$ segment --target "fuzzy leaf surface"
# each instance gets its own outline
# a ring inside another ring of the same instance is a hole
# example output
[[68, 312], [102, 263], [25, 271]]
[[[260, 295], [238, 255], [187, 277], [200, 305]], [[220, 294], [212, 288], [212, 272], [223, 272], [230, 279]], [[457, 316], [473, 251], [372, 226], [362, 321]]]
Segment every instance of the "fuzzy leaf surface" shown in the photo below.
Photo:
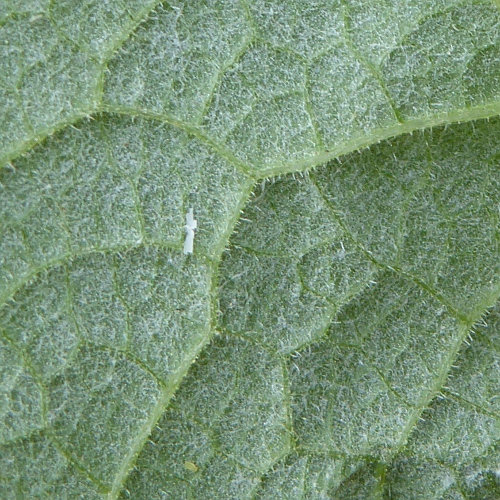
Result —
[[[112, 2], [23, 0], [0, 5], [0, 280], [0, 498], [221, 498], [418, 498], [449, 499], [498, 498], [498, 401], [500, 154], [500, 12], [493, 1], [426, 0], [421, 2], [258, 0]], [[183, 254], [185, 216], [191, 207], [198, 222], [192, 255]]]

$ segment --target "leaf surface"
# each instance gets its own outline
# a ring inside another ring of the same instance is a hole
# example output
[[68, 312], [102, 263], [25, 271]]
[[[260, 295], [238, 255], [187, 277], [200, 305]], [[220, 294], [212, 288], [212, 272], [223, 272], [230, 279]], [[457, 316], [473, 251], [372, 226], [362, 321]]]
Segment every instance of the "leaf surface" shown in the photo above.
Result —
[[[499, 12], [491, 1], [358, 2], [243, 1], [175, 2], [6, 2], [0, 9], [0, 107], [5, 123], [0, 135], [0, 374], [0, 497], [15, 498], [493, 498], [498, 496], [498, 344], [500, 155]], [[192, 255], [183, 255], [185, 215], [192, 206], [198, 223]], [[306, 177], [267, 181], [277, 174], [305, 171]]]

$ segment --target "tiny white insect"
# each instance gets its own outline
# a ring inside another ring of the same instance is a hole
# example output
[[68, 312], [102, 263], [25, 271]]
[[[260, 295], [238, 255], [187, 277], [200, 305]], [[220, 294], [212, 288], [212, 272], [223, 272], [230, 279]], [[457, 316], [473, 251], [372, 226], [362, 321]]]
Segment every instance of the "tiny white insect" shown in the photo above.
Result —
[[186, 231], [186, 236], [184, 244], [184, 254], [193, 254], [194, 232], [197, 227], [197, 220], [194, 218], [192, 206], [188, 211], [186, 215], [186, 225], [184, 226]]

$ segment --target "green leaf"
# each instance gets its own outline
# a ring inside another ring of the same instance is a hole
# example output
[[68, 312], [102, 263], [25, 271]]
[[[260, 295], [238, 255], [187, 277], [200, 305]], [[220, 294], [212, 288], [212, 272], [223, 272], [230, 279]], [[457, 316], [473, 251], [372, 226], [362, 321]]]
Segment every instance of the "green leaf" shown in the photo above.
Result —
[[[498, 307], [486, 321], [489, 325], [484, 332], [472, 330], [472, 345], [457, 356], [473, 327], [500, 296], [498, 250], [500, 185], [498, 171], [500, 121], [496, 119], [406, 136], [374, 147], [360, 155], [350, 155], [299, 180], [287, 179], [263, 186], [247, 209], [240, 229], [232, 241], [233, 247], [222, 264], [221, 327], [227, 335], [240, 337], [272, 353], [281, 363], [285, 362], [289, 386], [282, 389], [289, 401], [291, 443], [281, 451], [285, 458], [264, 475], [257, 497], [282, 497], [374, 498], [392, 493], [395, 498], [444, 498], [446, 489], [481, 489], [499, 466], [492, 449], [498, 441], [498, 362], [494, 339], [499, 335]], [[320, 462], [322, 473], [333, 478], [318, 485], [308, 480], [309, 466], [315, 470]], [[353, 493], [371, 474], [373, 478], [361, 492]], [[286, 492], [295, 480], [296, 493]], [[485, 490], [476, 497], [487, 498]], [[189, 403], [199, 411], [199, 403]]]
[[[54, 2], [25, 0], [0, 6], [0, 109], [5, 122], [0, 135], [0, 492], [1, 498], [354, 498], [491, 499], [500, 497], [498, 399], [500, 156], [500, 13], [491, 1], [428, 0], [421, 2], [276, 1]], [[185, 215], [191, 207], [198, 222], [192, 255], [183, 254]]]

